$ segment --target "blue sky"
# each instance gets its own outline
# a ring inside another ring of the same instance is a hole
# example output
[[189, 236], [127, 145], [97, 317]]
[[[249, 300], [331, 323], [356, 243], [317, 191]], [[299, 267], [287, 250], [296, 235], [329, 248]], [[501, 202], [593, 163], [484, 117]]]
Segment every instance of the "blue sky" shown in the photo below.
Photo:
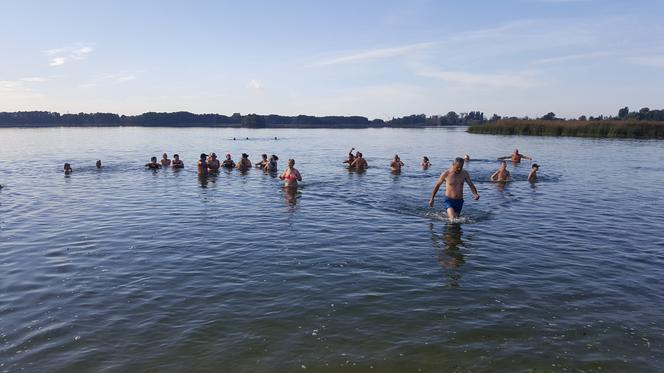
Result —
[[411, 114], [439, 114], [480, 110], [486, 114], [539, 116], [551, 111], [563, 117], [617, 113], [621, 106], [664, 108], [664, 0], [611, 1], [607, 0], [399, 1], [85, 1], [16, 1], [0, 1], [0, 111], [45, 110], [62, 112], [110, 112], [134, 114], [150, 111], [178, 111], [232, 113], [339, 115], [360, 115], [382, 119]]

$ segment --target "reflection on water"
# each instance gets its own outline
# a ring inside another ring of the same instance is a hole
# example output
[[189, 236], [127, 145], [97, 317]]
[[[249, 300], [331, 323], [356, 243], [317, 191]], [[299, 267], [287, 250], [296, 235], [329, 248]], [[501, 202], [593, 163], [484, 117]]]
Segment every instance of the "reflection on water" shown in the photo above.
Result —
[[297, 204], [297, 200], [299, 197], [300, 191], [299, 193], [298, 188], [289, 187], [285, 187], [281, 189], [283, 189], [283, 193], [284, 199], [288, 206], [292, 208]]
[[464, 242], [462, 238], [463, 233], [462, 224], [456, 223], [447, 223], [443, 225], [443, 231], [442, 235], [435, 232], [433, 223], [430, 223], [429, 226], [431, 233], [432, 244], [434, 248], [438, 253], [438, 262], [440, 266], [447, 270], [446, 274], [448, 277], [450, 287], [460, 287], [461, 274], [458, 270], [464, 265], [465, 261], [464, 256], [460, 249], [465, 248]]

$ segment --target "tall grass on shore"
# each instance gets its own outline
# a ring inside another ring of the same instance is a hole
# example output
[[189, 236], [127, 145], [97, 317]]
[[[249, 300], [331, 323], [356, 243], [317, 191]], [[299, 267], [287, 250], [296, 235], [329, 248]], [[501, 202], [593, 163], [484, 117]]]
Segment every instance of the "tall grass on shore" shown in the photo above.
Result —
[[542, 120], [506, 119], [480, 124], [476, 124], [469, 127], [468, 132], [479, 134], [518, 135], [547, 136], [564, 136], [610, 138], [664, 138], [664, 122], [650, 121], [637, 121], [613, 120], [591, 121], [567, 120]]

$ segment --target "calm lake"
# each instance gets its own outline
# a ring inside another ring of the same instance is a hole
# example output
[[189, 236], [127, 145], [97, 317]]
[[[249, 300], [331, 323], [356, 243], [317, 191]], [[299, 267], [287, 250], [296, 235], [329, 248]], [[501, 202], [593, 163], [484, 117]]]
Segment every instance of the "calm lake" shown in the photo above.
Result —
[[[284, 130], [137, 128], [0, 129], [0, 314], [0, 371], [212, 371], [245, 372], [299, 371], [462, 372], [656, 372], [664, 370], [664, 141], [609, 140], [471, 135], [460, 129]], [[248, 153], [255, 163], [262, 153], [278, 154], [280, 171], [292, 157], [304, 180], [296, 197], [283, 192], [279, 179], [255, 169], [243, 174], [236, 170], [199, 180], [194, 165], [200, 153], [214, 151], [219, 155]], [[426, 205], [435, 180], [454, 158], [468, 153], [474, 160], [466, 165], [482, 199], [473, 201], [467, 188], [462, 224], [448, 223], [442, 208], [442, 187], [433, 210]], [[541, 165], [538, 183], [526, 181], [531, 162], [508, 166], [515, 180], [503, 187], [488, 181], [498, 164], [494, 158], [510, 154], [515, 147]], [[164, 152], [181, 154], [185, 169], [146, 171], [142, 165]], [[352, 145], [363, 152], [371, 168], [362, 174], [348, 172], [341, 163]], [[406, 164], [401, 175], [391, 175], [388, 164], [396, 152]], [[418, 165], [423, 154], [429, 156], [434, 167], [423, 171]], [[73, 175], [62, 175], [63, 162], [72, 163]], [[101, 172], [95, 168], [96, 159], [104, 161]]]

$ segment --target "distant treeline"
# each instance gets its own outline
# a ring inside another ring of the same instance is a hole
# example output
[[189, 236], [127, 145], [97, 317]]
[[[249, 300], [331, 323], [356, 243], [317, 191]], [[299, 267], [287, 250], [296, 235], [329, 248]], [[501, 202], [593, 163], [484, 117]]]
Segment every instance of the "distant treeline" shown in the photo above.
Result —
[[23, 112], [0, 112], [0, 127], [33, 127], [56, 126], [148, 126], [193, 127], [197, 126], [212, 127], [280, 128], [359, 128], [384, 127], [462, 126], [485, 122], [484, 114], [480, 112], [460, 113], [450, 112], [445, 115], [427, 116], [423, 114], [390, 119], [386, 121], [381, 119], [370, 120], [361, 116], [325, 116], [321, 117], [304, 115], [292, 116], [247, 114], [243, 115], [236, 113], [230, 116], [218, 114], [196, 114], [183, 111], [179, 112], [165, 113], [150, 112], [138, 115], [130, 116], [107, 113], [94, 113], [60, 114], [56, 112], [40, 111], [27, 111]]
[[618, 110], [618, 116], [609, 116], [587, 117], [583, 115], [574, 120], [561, 119], [551, 112], [537, 119], [521, 118], [512, 117], [504, 118], [494, 115], [489, 121], [475, 124], [470, 126], [468, 132], [473, 133], [507, 135], [563, 136], [615, 138], [664, 138], [664, 110], [651, 110], [645, 107], [636, 112], [630, 112], [628, 106]]

